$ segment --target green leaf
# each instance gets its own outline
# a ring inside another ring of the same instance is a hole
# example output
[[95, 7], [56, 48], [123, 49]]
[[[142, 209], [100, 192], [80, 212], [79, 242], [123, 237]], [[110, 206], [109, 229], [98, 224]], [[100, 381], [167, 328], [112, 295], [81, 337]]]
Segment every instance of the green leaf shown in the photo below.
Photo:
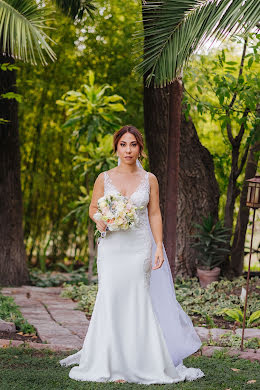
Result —
[[257, 322], [260, 321], [260, 310], [255, 311], [252, 315], [251, 313], [251, 316], [249, 317], [248, 324], [248, 325], [252, 325], [252, 324]]
[[[151, 1], [143, 2], [143, 10], [144, 30], [136, 35], [140, 37], [144, 35], [144, 51], [141, 55], [142, 61], [136, 68], [146, 77], [147, 84], [153, 82], [155, 86], [163, 86], [172, 81], [181, 73], [183, 67], [186, 66], [192, 54], [202, 47], [210, 40], [214, 41], [218, 40], [222, 41], [237, 34], [242, 31], [245, 34], [255, 27], [259, 21], [260, 7], [260, 2], [253, 0], [238, 1], [220, 0], [191, 0], [181, 1], [165, 0], [163, 1]], [[225, 62], [225, 53], [220, 58], [221, 63]]]
[[85, 195], [87, 195], [87, 192], [85, 187], [84, 186], [80, 186], [80, 188], [81, 192]]
[[12, 56], [33, 64], [36, 64], [37, 60], [35, 54], [37, 54], [42, 64], [46, 65], [47, 63], [44, 55], [44, 51], [53, 62], [56, 58], [56, 57], [54, 52], [46, 41], [51, 40], [44, 31], [47, 27], [46, 24], [47, 18], [50, 12], [47, 7], [39, 7], [37, 3], [33, 0], [22, 0], [18, 1], [6, 0], [0, 0], [0, 34], [2, 41], [2, 52], [9, 52]]
[[8, 92], [6, 93], [1, 95], [1, 98], [8, 99], [14, 99], [18, 102], [21, 103], [22, 101], [22, 95], [12, 92]]
[[250, 69], [252, 65], [254, 60], [252, 56], [251, 56], [249, 60], [248, 61], [248, 66]]

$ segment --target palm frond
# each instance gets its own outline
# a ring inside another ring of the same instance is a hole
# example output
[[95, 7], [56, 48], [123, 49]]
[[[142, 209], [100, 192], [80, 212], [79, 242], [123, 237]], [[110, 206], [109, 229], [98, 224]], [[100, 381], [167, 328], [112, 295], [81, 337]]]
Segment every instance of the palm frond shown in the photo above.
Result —
[[83, 16], [85, 11], [87, 12], [89, 16], [93, 19], [93, 12], [96, 8], [93, 4], [93, 0], [55, 0], [56, 3], [59, 8], [67, 15], [74, 19], [82, 19]]
[[35, 0], [0, 0], [0, 40], [1, 52], [19, 59], [36, 64], [36, 53], [43, 64], [47, 64], [44, 53], [53, 61], [56, 57], [54, 52], [47, 42], [50, 39], [44, 31], [46, 28], [46, 19], [50, 12], [44, 7], [40, 7]]
[[165, 0], [157, 2], [147, 0], [143, 6], [144, 44], [144, 53], [142, 56], [142, 62], [136, 67], [141, 73], [146, 75], [146, 80], [149, 85], [152, 81], [155, 86], [163, 86], [173, 81], [181, 70], [186, 64], [192, 54], [210, 40], [222, 40], [235, 34], [242, 33], [246, 34], [250, 30], [256, 27], [259, 21], [260, 7], [260, 2], [255, 0]]

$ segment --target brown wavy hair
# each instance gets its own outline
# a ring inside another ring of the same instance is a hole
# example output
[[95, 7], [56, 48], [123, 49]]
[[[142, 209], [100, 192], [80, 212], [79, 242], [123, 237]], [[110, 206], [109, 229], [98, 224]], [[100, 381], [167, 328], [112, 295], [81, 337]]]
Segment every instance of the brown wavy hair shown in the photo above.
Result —
[[115, 154], [117, 150], [117, 146], [120, 139], [124, 134], [128, 132], [134, 135], [138, 144], [140, 148], [140, 150], [139, 152], [141, 156], [141, 158], [145, 158], [147, 157], [144, 151], [144, 144], [143, 137], [140, 131], [135, 127], [131, 125], [126, 125], [114, 133], [113, 140], [113, 147]]

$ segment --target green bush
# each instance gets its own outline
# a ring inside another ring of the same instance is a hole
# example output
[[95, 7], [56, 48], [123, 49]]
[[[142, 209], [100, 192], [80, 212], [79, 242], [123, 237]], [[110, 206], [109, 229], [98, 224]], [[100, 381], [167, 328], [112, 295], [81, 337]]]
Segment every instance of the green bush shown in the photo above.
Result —
[[79, 283], [79, 285], [69, 285], [65, 283], [63, 293], [62, 291], [61, 296], [72, 299], [78, 301], [78, 309], [83, 311], [89, 316], [92, 314], [95, 302], [98, 289], [98, 285], [86, 285], [82, 283]]
[[[216, 345], [222, 347], [229, 347], [239, 349], [241, 345], [242, 336], [241, 338], [241, 336], [230, 331], [230, 332], [222, 334], [215, 342], [211, 337], [206, 344], [214, 346]], [[259, 349], [260, 345], [260, 341], [257, 337], [248, 340], [244, 339], [244, 344], [243, 342], [244, 348], [256, 349]]]
[[0, 293], [0, 319], [10, 322], [13, 322], [18, 330], [24, 333], [24, 334], [28, 333], [29, 334], [36, 334], [36, 331], [34, 327], [27, 322], [22, 315], [18, 307], [15, 303], [13, 298], [11, 297], [5, 296]]
[[63, 283], [70, 284], [77, 284], [81, 282], [88, 285], [88, 280], [86, 274], [86, 270], [84, 266], [76, 270], [73, 270], [67, 273], [65, 272], [50, 272], [50, 271], [43, 273], [39, 270], [30, 270], [30, 278], [32, 285], [39, 287], [55, 287], [63, 285]]
[[[206, 320], [206, 316], [213, 317], [223, 317], [224, 313], [220, 314], [221, 310], [228, 308], [231, 309], [243, 309], [243, 304], [240, 299], [241, 288], [246, 286], [246, 280], [242, 277], [241, 277], [234, 280], [235, 281], [222, 280], [218, 282], [213, 282], [206, 289], [201, 288], [196, 278], [193, 278], [189, 280], [176, 279], [175, 281], [176, 295], [177, 299], [180, 303], [185, 311], [192, 317], [197, 314], [201, 315]], [[247, 317], [249, 318], [252, 314], [260, 309], [259, 294], [253, 291], [249, 295], [247, 310]], [[250, 286], [259, 286], [259, 277], [250, 278]], [[255, 322], [251, 323], [247, 323], [249, 327], [257, 326]]]

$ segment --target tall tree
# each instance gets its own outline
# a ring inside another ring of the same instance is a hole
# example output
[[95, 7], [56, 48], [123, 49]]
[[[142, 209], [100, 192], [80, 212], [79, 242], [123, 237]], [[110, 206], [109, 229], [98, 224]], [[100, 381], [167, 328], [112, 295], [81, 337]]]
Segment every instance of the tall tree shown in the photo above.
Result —
[[[163, 166], [167, 166], [167, 181], [165, 195], [165, 242], [171, 268], [174, 273], [174, 268], [176, 248], [176, 225], [179, 166], [181, 102], [182, 98], [182, 70], [192, 54], [211, 38], [223, 40], [227, 37], [242, 31], [246, 33], [258, 23], [260, 4], [252, 0], [242, 1], [236, 0], [231, 2], [227, 0], [220, 1], [216, 0], [191, 0], [185, 1], [165, 0], [160, 2], [148, 1], [143, 2], [144, 53], [142, 62], [138, 68], [144, 75], [145, 88], [161, 87], [160, 95], [165, 94], [164, 101], [169, 103], [164, 106], [165, 112], [158, 111], [159, 107], [156, 105], [157, 99], [150, 99], [149, 95], [156, 96], [156, 92], [144, 91], [144, 112], [146, 117], [152, 113], [152, 118], [163, 116], [164, 132], [167, 136], [167, 142], [164, 138], [163, 144], [168, 143], [167, 153], [165, 149]], [[158, 149], [162, 151], [162, 147], [157, 145], [153, 149], [148, 143], [149, 157], [150, 161], [156, 161]], [[156, 133], [161, 131], [159, 119], [154, 121], [159, 127], [153, 126], [154, 134], [145, 127], [146, 134], [156, 138]], [[148, 108], [146, 104], [150, 104], [154, 101], [154, 106]], [[145, 120], [145, 124], [154, 120], [150, 118]]]
[[[251, 146], [249, 150], [248, 157], [245, 170], [245, 176], [244, 181], [241, 192], [239, 210], [236, 224], [235, 228], [234, 237], [232, 244], [231, 259], [231, 269], [235, 276], [239, 276], [242, 275], [244, 262], [244, 252], [246, 233], [248, 224], [250, 208], [246, 206], [246, 204], [248, 185], [247, 180], [254, 177], [256, 174], [258, 165], [260, 150], [260, 126], [258, 121], [255, 125], [256, 126], [255, 133], [257, 137]], [[259, 121], [260, 113], [260, 104], [258, 104], [257, 111], [257, 116]]]
[[[0, 224], [1, 228], [0, 235], [0, 285], [19, 285], [27, 282], [29, 277], [26, 265], [26, 256], [23, 239], [22, 218], [22, 201], [20, 181], [20, 159], [18, 117], [18, 106], [16, 101], [6, 93], [15, 92], [16, 84], [16, 74], [14, 70], [0, 68], [0, 116], [1, 120], [0, 137], [0, 170], [1, 174], [0, 187]], [[44, 31], [47, 19], [50, 11], [43, 5], [33, 0], [0, 0], [0, 65], [7, 63], [13, 64], [15, 58], [36, 64], [37, 60], [47, 65], [46, 54], [51, 60], [55, 60], [55, 53], [47, 42], [48, 36]], [[92, 6], [90, 1], [81, 2], [76, 0], [70, 2], [66, 1], [62, 3], [66, 12], [75, 15], [75, 10], [71, 4], [80, 6], [81, 16], [84, 9], [91, 12]]]
[[[231, 245], [232, 238], [233, 222], [241, 190], [244, 171], [250, 145], [255, 143], [259, 119], [256, 112], [259, 99], [259, 84], [260, 80], [257, 71], [257, 60], [259, 44], [254, 34], [249, 39], [248, 43], [246, 39], [242, 48], [241, 58], [239, 62], [234, 59], [227, 58], [225, 49], [219, 53], [214, 61], [205, 61], [205, 56], [200, 56], [197, 69], [194, 64], [189, 74], [195, 88], [191, 95], [187, 94], [189, 106], [195, 106], [197, 114], [204, 116], [211, 115], [212, 123], [216, 123], [220, 127], [224, 146], [220, 154], [215, 155], [215, 161], [221, 160], [223, 170], [220, 176], [225, 176], [225, 196], [224, 219], [225, 225], [228, 230], [228, 246]], [[244, 245], [242, 232], [245, 232], [246, 226], [239, 225], [246, 223], [246, 218], [242, 218], [238, 217], [236, 230], [240, 237], [238, 243], [232, 244], [234, 249]], [[229, 257], [228, 256], [222, 270], [227, 274], [231, 274]], [[240, 203], [245, 208], [246, 183], [244, 183]], [[247, 44], [253, 49], [246, 55]], [[223, 168], [223, 160], [227, 161], [228, 167]], [[241, 273], [241, 264], [236, 273]]]

